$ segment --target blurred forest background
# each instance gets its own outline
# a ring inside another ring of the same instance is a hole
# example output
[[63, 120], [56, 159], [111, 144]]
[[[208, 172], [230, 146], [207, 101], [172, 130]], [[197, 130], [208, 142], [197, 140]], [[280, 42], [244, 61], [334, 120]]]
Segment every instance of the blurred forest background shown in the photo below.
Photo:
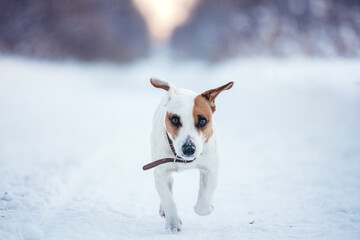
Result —
[[360, 57], [360, 0], [209, 0], [197, 1], [189, 11], [190, 15], [184, 24], [177, 26], [169, 36], [161, 41], [155, 41], [148, 31], [146, 20], [136, 6], [142, 1], [118, 0], [0, 0], [0, 53], [47, 59], [75, 59], [87, 61], [102, 60], [120, 62], [127, 62], [151, 55], [155, 49], [164, 48], [171, 49], [172, 56], [180, 59], [195, 58], [211, 61], [216, 61], [233, 57], [261, 55], [269, 56], [287, 56], [300, 55], [322, 57], [336, 56]]

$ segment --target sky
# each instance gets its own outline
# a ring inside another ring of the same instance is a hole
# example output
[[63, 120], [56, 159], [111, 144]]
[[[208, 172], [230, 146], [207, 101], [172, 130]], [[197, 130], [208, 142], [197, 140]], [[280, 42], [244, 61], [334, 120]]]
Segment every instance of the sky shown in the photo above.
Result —
[[136, 6], [146, 21], [149, 33], [152, 40], [155, 44], [163, 44], [170, 40], [172, 34], [176, 27], [180, 26], [188, 20], [192, 10], [196, 6], [197, 0], [150, 0], [146, 1], [142, 0], [133, 0]]

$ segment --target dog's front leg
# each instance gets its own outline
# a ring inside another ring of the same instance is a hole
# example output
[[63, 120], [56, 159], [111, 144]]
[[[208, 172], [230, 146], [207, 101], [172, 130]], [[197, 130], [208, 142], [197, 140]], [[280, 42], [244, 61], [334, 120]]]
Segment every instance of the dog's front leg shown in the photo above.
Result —
[[210, 214], [213, 210], [214, 208], [212, 204], [215, 191], [217, 184], [218, 178], [218, 174], [217, 170], [200, 170], [200, 181], [199, 194], [197, 202], [194, 208], [195, 212], [199, 215], [204, 216]]
[[[165, 214], [164, 207], [163, 209], [161, 202], [160, 204], [159, 213], [160, 217], [161, 217], [165, 218]], [[173, 194], [173, 190], [172, 192], [173, 186], [173, 180], [170, 176], [170, 180], [168, 184], [169, 189], [171, 194]]]
[[175, 202], [172, 193], [172, 184], [173, 180], [171, 176], [171, 172], [157, 168], [154, 170], [155, 183], [158, 193], [161, 200], [161, 208], [163, 209], [165, 216], [165, 227], [173, 232], [177, 232], [181, 231], [181, 221], [179, 218]]

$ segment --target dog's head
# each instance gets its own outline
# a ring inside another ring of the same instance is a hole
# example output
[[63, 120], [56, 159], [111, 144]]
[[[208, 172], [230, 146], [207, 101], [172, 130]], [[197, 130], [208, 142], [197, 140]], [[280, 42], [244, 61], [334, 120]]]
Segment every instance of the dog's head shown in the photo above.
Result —
[[198, 95], [191, 91], [184, 89], [176, 88], [171, 82], [154, 78], [150, 78], [151, 83], [154, 87], [166, 90], [168, 99], [164, 107], [165, 107], [166, 113], [164, 121], [164, 126], [173, 143], [176, 153], [181, 157], [188, 160], [196, 158], [203, 152], [203, 144], [211, 138], [213, 133], [212, 116], [216, 109], [215, 102], [216, 97], [223, 91], [229, 89], [233, 86], [233, 82], [230, 82], [220, 87], [210, 90]]

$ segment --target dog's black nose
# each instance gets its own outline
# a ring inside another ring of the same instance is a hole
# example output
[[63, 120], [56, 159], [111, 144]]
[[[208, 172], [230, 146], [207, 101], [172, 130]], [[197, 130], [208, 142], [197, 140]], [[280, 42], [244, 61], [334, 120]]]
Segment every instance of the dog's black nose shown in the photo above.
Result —
[[195, 143], [190, 142], [192, 141], [188, 141], [182, 146], [182, 150], [185, 156], [190, 156], [194, 154], [196, 150], [196, 148], [194, 144]]

